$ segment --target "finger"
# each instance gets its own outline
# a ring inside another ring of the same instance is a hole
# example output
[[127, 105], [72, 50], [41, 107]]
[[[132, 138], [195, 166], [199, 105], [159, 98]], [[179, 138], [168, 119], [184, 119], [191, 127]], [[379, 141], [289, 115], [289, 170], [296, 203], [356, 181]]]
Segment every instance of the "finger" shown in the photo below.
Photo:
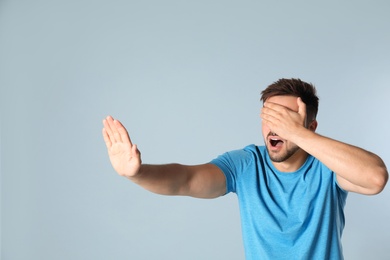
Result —
[[275, 132], [274, 130], [275, 126], [273, 122], [266, 119], [262, 118], [262, 124], [266, 126], [269, 130], [271, 132]]
[[273, 109], [265, 107], [263, 107], [262, 110], [261, 117], [264, 119], [273, 121], [274, 120], [278, 120], [281, 116], [280, 112], [277, 111]]
[[275, 103], [266, 102], [264, 107], [262, 109], [262, 114], [264, 115], [264, 119], [268, 119], [266, 120], [271, 121], [274, 123], [278, 122], [285, 116], [286, 112], [286, 107], [280, 105]]
[[108, 116], [107, 119], [108, 124], [111, 130], [111, 140], [115, 142], [122, 142], [121, 136], [118, 130], [118, 128], [114, 120], [111, 116]]
[[132, 143], [129, 135], [127, 130], [126, 129], [119, 120], [114, 120], [114, 123], [118, 132], [123, 143], [130, 144], [128, 145], [132, 146]]
[[269, 128], [272, 132], [273, 130], [272, 131], [273, 127], [274, 129], [275, 123], [276, 118], [271, 116], [264, 113], [263, 114], [262, 112], [260, 116], [262, 120], [262, 124]]
[[276, 119], [273, 117], [265, 114], [261, 114], [261, 116], [260, 116], [262, 120], [262, 122], [268, 126], [269, 126], [274, 124]]
[[282, 110], [283, 112], [286, 108], [286, 107], [276, 103], [269, 102], [265, 102], [264, 104], [264, 108], [265, 106], [266, 108], [281, 112]]
[[112, 143], [116, 142], [114, 136], [113, 132], [110, 125], [108, 121], [109, 119], [109, 117], [107, 117], [107, 118], [103, 120], [103, 124], [104, 126], [105, 132], [111, 143]]
[[106, 129], [104, 128], [103, 127], [102, 132], [105, 143], [108, 149], [109, 148], [112, 146], [112, 143]]

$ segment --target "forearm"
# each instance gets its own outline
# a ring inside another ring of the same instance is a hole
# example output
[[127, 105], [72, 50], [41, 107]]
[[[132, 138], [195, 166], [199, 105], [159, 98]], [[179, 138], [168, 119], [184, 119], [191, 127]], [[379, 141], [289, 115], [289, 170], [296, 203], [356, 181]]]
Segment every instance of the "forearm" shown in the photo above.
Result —
[[182, 195], [203, 198], [214, 198], [222, 195], [226, 192], [225, 178], [223, 173], [217, 166], [210, 164], [206, 164], [190, 166], [176, 164], [152, 165], [142, 164], [140, 152], [135, 144], [132, 144], [127, 131], [121, 123], [110, 116], [103, 120], [104, 127], [102, 133], [108, 152], [112, 166], [119, 175], [127, 178], [146, 189], [152, 192], [165, 195]]
[[366, 193], [374, 194], [380, 192], [386, 183], [388, 176], [386, 167], [382, 160], [376, 155], [363, 149], [347, 144], [319, 135], [311, 131], [302, 129], [302, 132], [295, 135], [294, 140], [295, 143], [304, 150], [315, 157], [342, 178], [353, 184], [366, 189]]
[[184, 165], [177, 164], [173, 164], [155, 165], [142, 164], [139, 171], [136, 175], [132, 177], [128, 177], [131, 181], [152, 192], [163, 195], [180, 195], [186, 187], [185, 187], [188, 182], [188, 176], [186, 168]]
[[226, 181], [225, 176], [218, 167], [209, 163], [191, 166], [178, 164], [152, 165], [142, 165], [138, 173], [133, 177], [127, 177], [135, 183], [152, 192], [163, 195], [174, 195], [189, 196], [199, 198], [215, 198], [224, 195], [226, 192]]

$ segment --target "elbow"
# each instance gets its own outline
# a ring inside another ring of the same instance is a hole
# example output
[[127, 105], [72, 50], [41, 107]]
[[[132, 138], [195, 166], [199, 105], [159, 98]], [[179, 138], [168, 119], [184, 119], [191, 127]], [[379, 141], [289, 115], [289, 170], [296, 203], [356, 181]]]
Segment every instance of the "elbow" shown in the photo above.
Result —
[[375, 195], [380, 193], [381, 192], [382, 192], [386, 185], [388, 180], [388, 172], [385, 166], [384, 166], [380, 168], [372, 178], [372, 194], [370, 195]]

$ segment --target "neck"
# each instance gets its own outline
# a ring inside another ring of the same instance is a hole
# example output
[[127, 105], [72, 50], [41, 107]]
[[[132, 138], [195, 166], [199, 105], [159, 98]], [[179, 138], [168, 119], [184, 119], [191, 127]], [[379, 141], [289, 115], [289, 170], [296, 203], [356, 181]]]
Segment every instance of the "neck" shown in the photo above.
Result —
[[281, 172], [285, 172], [286, 173], [290, 172], [294, 172], [301, 168], [304, 163], [305, 163], [308, 156], [308, 155], [304, 150], [300, 149], [294, 153], [291, 157], [286, 160], [282, 162], [272, 162], [275, 168]]

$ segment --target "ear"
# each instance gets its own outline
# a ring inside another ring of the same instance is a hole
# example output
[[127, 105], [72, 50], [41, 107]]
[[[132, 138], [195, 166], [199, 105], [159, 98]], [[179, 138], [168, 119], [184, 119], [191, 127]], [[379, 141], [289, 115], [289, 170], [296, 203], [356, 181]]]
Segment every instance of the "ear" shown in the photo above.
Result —
[[316, 119], [314, 119], [310, 124], [308, 127], [308, 129], [314, 132], [315, 132], [316, 129], [318, 125], [318, 123]]

